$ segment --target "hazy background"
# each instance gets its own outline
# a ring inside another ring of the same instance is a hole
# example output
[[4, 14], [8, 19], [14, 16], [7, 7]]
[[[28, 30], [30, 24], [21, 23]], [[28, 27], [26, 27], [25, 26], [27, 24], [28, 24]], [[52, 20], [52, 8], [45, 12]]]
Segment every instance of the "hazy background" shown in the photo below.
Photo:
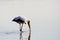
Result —
[[31, 20], [32, 34], [31, 40], [60, 40], [60, 0], [0, 0], [0, 32], [13, 31], [18, 31], [19, 29], [19, 25], [16, 23], [12, 22], [12, 19], [17, 16], [22, 15], [26, 16], [27, 17]]

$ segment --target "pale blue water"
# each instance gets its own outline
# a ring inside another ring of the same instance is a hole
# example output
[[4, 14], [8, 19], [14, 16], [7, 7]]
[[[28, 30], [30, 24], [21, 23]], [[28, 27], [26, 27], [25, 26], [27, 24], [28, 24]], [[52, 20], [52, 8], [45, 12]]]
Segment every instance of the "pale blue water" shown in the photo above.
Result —
[[[18, 31], [13, 31], [9, 32], [0, 32], [0, 40], [20, 40], [20, 32]], [[26, 40], [27, 38], [27, 34], [28, 36], [27, 31], [23, 31], [22, 34], [23, 34], [22, 38], [23, 36], [23, 40]]]
[[18, 40], [19, 38], [19, 32], [0, 32], [0, 40]]
[[[46, 32], [42, 32], [39, 30], [40, 31], [34, 30], [32, 30], [31, 36], [31, 40], [60, 40], [60, 36], [58, 32], [57, 33], [53, 32], [55, 33], [51, 32], [48, 32], [44, 30]], [[28, 38], [28, 33], [29, 35], [28, 31], [24, 31], [23, 30], [22, 35], [21, 37], [20, 34], [22, 32], [19, 31], [9, 31], [5, 32], [0, 32], [0, 40], [20, 40], [20, 37], [24, 40], [27, 40]]]

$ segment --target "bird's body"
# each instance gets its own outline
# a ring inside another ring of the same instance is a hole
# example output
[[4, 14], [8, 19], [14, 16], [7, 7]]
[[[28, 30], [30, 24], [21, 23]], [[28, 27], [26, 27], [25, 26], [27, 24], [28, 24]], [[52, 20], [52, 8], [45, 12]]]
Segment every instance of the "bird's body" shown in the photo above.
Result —
[[15, 17], [12, 21], [17, 22], [20, 26], [22, 23], [22, 27], [21, 25], [20, 30], [22, 30], [23, 24], [28, 24], [28, 25], [30, 29], [30, 20], [23, 16], [17, 16], [19, 17]]
[[12, 20], [18, 23], [25, 23], [25, 19], [20, 16], [16, 17]]

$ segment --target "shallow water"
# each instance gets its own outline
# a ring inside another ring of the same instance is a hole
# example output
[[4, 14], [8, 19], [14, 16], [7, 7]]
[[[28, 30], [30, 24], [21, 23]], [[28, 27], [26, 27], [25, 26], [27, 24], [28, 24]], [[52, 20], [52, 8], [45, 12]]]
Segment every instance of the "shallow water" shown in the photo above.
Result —
[[18, 32], [20, 31], [14, 31], [12, 32], [0, 32], [0, 40], [27, 40], [29, 36], [29, 35], [28, 31]]

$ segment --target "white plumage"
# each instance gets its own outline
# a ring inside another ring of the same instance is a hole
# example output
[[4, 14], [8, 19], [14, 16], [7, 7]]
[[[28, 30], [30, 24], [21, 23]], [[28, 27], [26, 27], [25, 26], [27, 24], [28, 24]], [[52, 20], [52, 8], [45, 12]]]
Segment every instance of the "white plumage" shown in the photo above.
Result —
[[[30, 24], [30, 20], [28, 19], [24, 16], [17, 16], [19, 17], [15, 17], [12, 21], [17, 22], [20, 26], [20, 31], [22, 31], [23, 24], [28, 24], [29, 29], [31, 30]], [[22, 24], [22, 25], [21, 26], [21, 24]]]

